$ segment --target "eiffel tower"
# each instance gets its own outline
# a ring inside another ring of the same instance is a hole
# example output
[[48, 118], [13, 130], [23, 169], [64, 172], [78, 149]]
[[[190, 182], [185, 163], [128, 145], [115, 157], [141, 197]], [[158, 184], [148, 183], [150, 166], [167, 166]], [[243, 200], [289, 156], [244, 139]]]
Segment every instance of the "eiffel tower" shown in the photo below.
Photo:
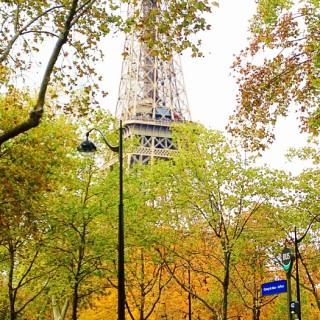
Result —
[[[131, 165], [138, 162], [142, 164], [146, 164], [156, 158], [169, 159], [172, 151], [176, 149], [172, 142], [172, 134], [170, 127], [174, 122], [191, 121], [191, 117], [186, 94], [180, 59], [180, 56], [176, 55], [170, 60], [163, 59], [159, 56], [152, 54], [153, 48], [148, 47], [145, 43], [139, 40], [139, 35], [136, 30], [126, 35], [124, 49], [127, 54], [124, 58], [122, 66], [122, 70], [116, 109], [116, 117], [122, 121], [124, 128], [124, 138], [139, 137], [140, 144], [129, 157], [129, 162]], [[152, 0], [139, 0], [139, 8], [141, 16], [147, 16], [153, 8], [161, 9], [161, 2]], [[152, 30], [151, 34], [158, 39], [161, 35], [156, 30]], [[128, 6], [128, 14], [134, 9]]]

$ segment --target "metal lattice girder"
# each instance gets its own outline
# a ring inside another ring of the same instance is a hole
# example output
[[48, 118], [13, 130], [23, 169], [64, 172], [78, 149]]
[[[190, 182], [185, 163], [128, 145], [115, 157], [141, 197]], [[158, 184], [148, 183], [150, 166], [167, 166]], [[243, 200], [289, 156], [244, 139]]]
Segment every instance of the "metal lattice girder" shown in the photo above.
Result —
[[[148, 162], [150, 158], [159, 156], [165, 158], [171, 157], [169, 150], [175, 149], [172, 144], [170, 126], [173, 122], [186, 121], [191, 121], [191, 117], [185, 89], [180, 58], [177, 54], [170, 60], [163, 59], [159, 56], [153, 54], [152, 49], [143, 42], [139, 41], [139, 35], [137, 31], [133, 31], [126, 36], [124, 48], [126, 54], [123, 61], [120, 85], [116, 110], [116, 117], [122, 120], [126, 127], [127, 137], [132, 136], [139, 136], [142, 150], [151, 149], [143, 152], [144, 158], [140, 156], [131, 156], [137, 161], [143, 163]], [[139, 9], [141, 15], [147, 15], [152, 8], [165, 6], [165, 1], [138, 0]], [[156, 38], [160, 37], [156, 28], [150, 32]], [[129, 6], [128, 16], [133, 9]], [[137, 10], [136, 4], [134, 9]]]

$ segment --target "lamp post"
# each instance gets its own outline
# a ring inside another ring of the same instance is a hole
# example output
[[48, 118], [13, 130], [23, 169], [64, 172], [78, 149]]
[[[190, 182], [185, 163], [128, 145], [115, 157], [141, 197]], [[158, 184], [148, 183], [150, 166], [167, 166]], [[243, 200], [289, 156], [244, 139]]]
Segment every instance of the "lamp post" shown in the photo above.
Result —
[[94, 128], [90, 130], [86, 133], [86, 140], [81, 143], [77, 148], [77, 150], [86, 156], [91, 155], [97, 150], [96, 146], [88, 139], [90, 132], [94, 130], [100, 133], [104, 141], [110, 150], [119, 154], [119, 190], [118, 223], [118, 320], [125, 320], [125, 284], [124, 261], [124, 216], [123, 193], [123, 135], [122, 122], [120, 119], [119, 136], [119, 146], [112, 146], [105, 137], [99, 129]]

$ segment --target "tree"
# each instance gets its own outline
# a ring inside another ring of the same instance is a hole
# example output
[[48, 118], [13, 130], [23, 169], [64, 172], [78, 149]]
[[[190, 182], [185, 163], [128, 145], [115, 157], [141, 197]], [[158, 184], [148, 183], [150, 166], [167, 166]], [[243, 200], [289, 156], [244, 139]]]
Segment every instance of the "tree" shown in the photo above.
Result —
[[[168, 212], [162, 210], [162, 207], [158, 205], [159, 201], [166, 193], [166, 189], [163, 188], [162, 173], [167, 164], [162, 162], [147, 166], [141, 166], [138, 164], [129, 170], [125, 170], [124, 181], [125, 255], [126, 306], [128, 317], [141, 320], [152, 319], [156, 319], [156, 311], [159, 307], [163, 294], [172, 278], [166, 271], [165, 265], [161, 256], [165, 255], [163, 249], [164, 238], [168, 242], [170, 238], [170, 232], [161, 226], [167, 219]], [[100, 302], [105, 301], [109, 307], [115, 304], [111, 302], [113, 298], [112, 290], [109, 288], [92, 297], [90, 304], [94, 306], [95, 311], [88, 307], [80, 312], [82, 318], [100, 316], [106, 312]], [[113, 288], [117, 288], [117, 264], [109, 259], [105, 264], [106, 268], [111, 269], [107, 280]], [[105, 187], [105, 191], [115, 188], [113, 191], [117, 190], [118, 186], [118, 182], [111, 183], [109, 175], [108, 186]], [[115, 231], [118, 219], [114, 214], [110, 219], [109, 224]], [[112, 170], [112, 174], [118, 174], [116, 165]], [[108, 313], [114, 313], [112, 307], [109, 308]], [[112, 195], [105, 198], [117, 199]], [[160, 256], [159, 251], [163, 252]], [[98, 190], [102, 190], [100, 186]]]
[[83, 175], [78, 171], [78, 176], [75, 169], [73, 173], [73, 177], [69, 175], [71, 184], [65, 185], [62, 194], [56, 197], [57, 202], [49, 213], [48, 219], [50, 223], [50, 230], [47, 235], [48, 239], [46, 245], [47, 263], [57, 269], [54, 279], [50, 283], [51, 294], [54, 299], [63, 297], [63, 301], [70, 301], [72, 319], [78, 319], [78, 312], [80, 303], [86, 298], [95, 293], [104, 291], [108, 286], [107, 278], [109, 274], [105, 265], [108, 256], [113, 258], [116, 246], [114, 230], [110, 228], [109, 215], [110, 207], [115, 204], [101, 197], [100, 199], [96, 196], [102, 196], [101, 191], [98, 189], [100, 185], [95, 177], [96, 172], [90, 167], [83, 171], [85, 176], [83, 180], [78, 178]]
[[159, 253], [163, 248], [163, 242], [169, 238], [171, 233], [160, 225], [167, 220], [168, 211], [163, 211], [159, 201], [168, 194], [162, 185], [166, 178], [162, 174], [168, 164], [161, 161], [154, 161], [153, 165], [143, 166], [137, 164], [131, 168], [125, 182], [125, 218], [126, 278], [126, 303], [129, 317], [133, 319], [146, 320], [155, 318], [155, 311], [159, 306], [163, 294], [172, 279], [171, 275], [166, 272], [164, 261]]
[[[6, 92], [11, 92], [17, 85], [17, 77], [23, 83], [30, 74], [36, 73], [40, 67], [40, 71], [43, 75], [38, 88], [35, 92], [36, 99], [30, 104], [30, 113], [17, 124], [8, 127], [0, 133], [0, 145], [12, 138], [39, 125], [45, 110], [48, 106], [46, 100], [48, 89], [60, 86], [59, 95], [65, 102], [64, 107], [60, 109], [67, 113], [74, 111], [69, 105], [71, 97], [75, 95], [77, 89], [83, 89], [84, 94], [80, 99], [84, 105], [83, 113], [87, 113], [89, 104], [93, 104], [92, 109], [98, 105], [97, 99], [98, 83], [103, 79], [97, 73], [96, 63], [103, 57], [102, 50], [104, 46], [100, 43], [113, 27], [129, 33], [133, 29], [140, 30], [143, 36], [145, 30], [155, 30], [165, 36], [166, 40], [144, 39], [141, 35], [141, 40], [146, 41], [149, 46], [157, 46], [162, 53], [168, 52], [169, 48], [179, 51], [190, 47], [197, 52], [197, 46], [188, 40], [191, 35], [208, 27], [203, 15], [211, 10], [207, 0], [190, 3], [184, 0], [176, 1], [166, 1], [165, 8], [158, 6], [148, 17], [140, 15], [140, 8], [133, 10], [132, 15], [125, 18], [120, 14], [120, 6], [128, 1], [120, 1], [116, 3], [106, 0], [73, 0], [27, 1], [13, 0], [11, 1], [2, 1], [0, 5], [0, 59], [1, 65], [0, 69], [1, 89]], [[138, 2], [133, 2], [133, 6], [138, 6]]]
[[[279, 199], [285, 191], [286, 174], [282, 172], [274, 172], [264, 167], [260, 168], [254, 166], [254, 158], [243, 159], [239, 147], [234, 141], [230, 141], [218, 131], [206, 130], [203, 126], [196, 124], [192, 124], [185, 126], [175, 126], [173, 130], [173, 137], [179, 151], [173, 155], [174, 165], [170, 173], [177, 178], [170, 186], [171, 201], [171, 207], [178, 209], [175, 213], [171, 213], [178, 225], [174, 227], [181, 233], [181, 229], [185, 229], [190, 232], [194, 232], [193, 236], [201, 238], [206, 242], [200, 255], [198, 250], [193, 251], [191, 246], [186, 256], [192, 257], [194, 255], [202, 262], [197, 264], [197, 272], [209, 276], [211, 287], [208, 295], [202, 297], [203, 304], [211, 311], [213, 316], [218, 315], [224, 320], [231, 316], [229, 308], [230, 281], [235, 263], [240, 252], [239, 247], [247, 231], [248, 225], [252, 220], [259, 220], [265, 206], [271, 205], [271, 200]], [[209, 293], [215, 288], [214, 303], [207, 301], [213, 295]], [[196, 159], [193, 154], [199, 155]]]
[[[105, 145], [98, 141], [97, 146], [101, 147], [97, 157], [85, 158], [79, 155], [75, 156], [76, 149], [74, 144], [73, 151], [69, 154], [73, 163], [73, 168], [61, 167], [61, 174], [65, 177], [54, 191], [51, 206], [47, 213], [48, 229], [46, 235], [46, 241], [44, 245], [46, 249], [46, 263], [58, 270], [49, 285], [49, 297], [52, 301], [54, 310], [58, 315], [62, 314], [60, 304], [70, 305], [70, 312], [64, 312], [67, 317], [70, 313], [71, 319], [77, 319], [80, 304], [85, 305], [92, 295], [104, 292], [106, 288], [110, 288], [110, 279], [116, 278], [116, 267], [114, 263], [116, 259], [117, 237], [117, 229], [115, 225], [117, 214], [117, 185], [118, 169], [110, 170], [104, 170], [110, 163], [110, 157], [116, 156], [104, 150]], [[96, 123], [103, 128], [110, 128], [110, 124], [113, 120], [107, 112], [100, 115], [97, 111], [96, 116]]]
[[319, 31], [320, 26], [319, 11], [319, 1], [307, 0], [299, 1], [279, 0], [270, 0], [266, 1], [257, 1], [257, 12], [251, 21], [250, 28], [251, 35], [249, 46], [241, 52], [231, 68], [236, 72], [239, 86], [238, 102], [237, 107], [228, 127], [232, 133], [243, 138], [247, 147], [254, 150], [264, 150], [275, 138], [274, 130], [279, 118], [286, 117], [292, 110], [299, 117], [301, 130], [315, 135], [319, 135], [320, 122], [319, 95], [320, 91], [319, 72], [320, 68]]
[[278, 278], [281, 278], [285, 275], [283, 269], [276, 258], [282, 250], [282, 246], [285, 236], [285, 232], [278, 227], [273, 218], [276, 215], [277, 209], [272, 207], [264, 207], [258, 219], [254, 219], [248, 222], [248, 226], [239, 246], [236, 263], [233, 269], [233, 275], [231, 279], [231, 283], [236, 293], [235, 296], [240, 298], [232, 300], [232, 306], [239, 309], [242, 304], [246, 311], [242, 313], [245, 314], [253, 320], [271, 318], [271, 315], [280, 316], [274, 308], [274, 301], [280, 297], [276, 295], [262, 297], [261, 287], [263, 283], [271, 282]]
[[[292, 197], [286, 210], [289, 215], [285, 219], [291, 223], [287, 227], [291, 234], [287, 235], [294, 247], [295, 235], [291, 232], [296, 230], [296, 233], [299, 263], [299, 277], [302, 294], [307, 295], [311, 294], [314, 302], [310, 304], [320, 311], [318, 284], [320, 280], [320, 275], [317, 267], [319, 263], [316, 253], [319, 243], [319, 217], [320, 219], [319, 210], [320, 201], [318, 189], [320, 185], [319, 174], [319, 138], [312, 138], [305, 147], [298, 149], [291, 149], [289, 155], [289, 160], [296, 156], [301, 160], [306, 160], [313, 163], [296, 176], [292, 189]], [[294, 278], [296, 276], [294, 269]], [[284, 225], [284, 221], [281, 223]]]
[[[59, 118], [54, 121], [45, 118], [41, 126], [32, 132], [24, 134], [7, 144], [0, 154], [1, 203], [0, 208], [0, 269], [6, 285], [2, 290], [2, 306], [10, 319], [14, 320], [31, 308], [34, 301], [43, 295], [55, 270], [47, 267], [44, 257], [44, 247], [45, 235], [48, 228], [47, 211], [50, 205], [50, 195], [52, 190], [57, 187], [57, 179], [63, 181], [60, 169], [62, 162], [66, 168], [70, 168], [70, 158], [67, 153], [69, 149], [71, 140], [74, 134], [72, 130], [74, 127], [64, 119]], [[30, 101], [31, 97], [20, 92], [11, 93], [0, 97], [0, 124], [3, 129], [24, 117], [24, 111], [18, 107], [21, 100]], [[12, 104], [16, 107], [7, 110]], [[3, 116], [6, 111], [8, 116]]]

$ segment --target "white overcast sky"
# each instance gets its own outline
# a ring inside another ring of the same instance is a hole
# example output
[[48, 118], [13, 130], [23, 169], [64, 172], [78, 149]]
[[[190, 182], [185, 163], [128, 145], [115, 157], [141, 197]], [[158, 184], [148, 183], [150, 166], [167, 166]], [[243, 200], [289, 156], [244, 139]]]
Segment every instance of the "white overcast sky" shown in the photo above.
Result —
[[[191, 58], [189, 53], [183, 56], [182, 64], [187, 94], [193, 121], [197, 121], [212, 129], [224, 130], [229, 117], [234, 109], [236, 104], [235, 98], [237, 90], [235, 79], [230, 76], [230, 67], [234, 59], [234, 55], [246, 46], [248, 34], [248, 21], [255, 12], [255, 0], [220, 0], [220, 8], [215, 8], [209, 19], [212, 26], [210, 31], [202, 34], [204, 58]], [[263, 161], [274, 168], [287, 169], [296, 173], [301, 167], [300, 162], [288, 164], [283, 156], [289, 147], [302, 145], [304, 138], [298, 131], [296, 123], [292, 120], [286, 120], [280, 125], [277, 131], [277, 142], [264, 154]], [[121, 71], [121, 54], [123, 47], [123, 37], [115, 37], [106, 41], [106, 59], [104, 64], [106, 84], [105, 88], [109, 93], [106, 108], [114, 115], [117, 98]]]

